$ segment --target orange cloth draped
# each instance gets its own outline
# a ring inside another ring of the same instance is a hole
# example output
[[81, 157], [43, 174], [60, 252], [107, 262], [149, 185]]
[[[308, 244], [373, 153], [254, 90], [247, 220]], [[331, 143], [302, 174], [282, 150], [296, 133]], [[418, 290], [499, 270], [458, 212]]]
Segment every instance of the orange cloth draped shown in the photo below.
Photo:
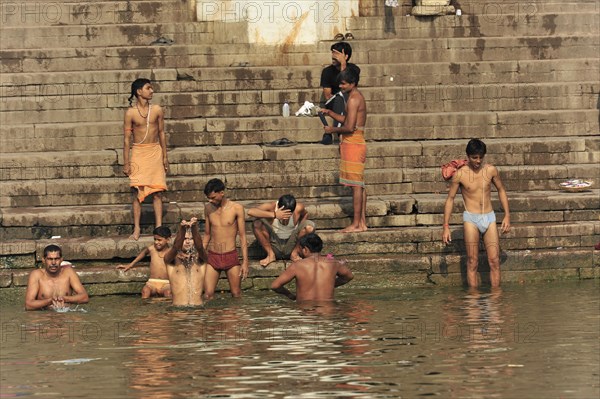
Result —
[[137, 199], [141, 202], [149, 195], [158, 192], [167, 190], [166, 181], [166, 175], [163, 163], [162, 148], [160, 143], [152, 143], [148, 144], [133, 144], [131, 152], [131, 161], [130, 186], [138, 189]]
[[340, 184], [348, 186], [354, 186], [365, 187], [364, 180], [364, 173], [366, 158], [366, 143], [363, 130], [357, 130], [350, 134], [341, 134], [340, 155], [341, 155], [340, 170]]

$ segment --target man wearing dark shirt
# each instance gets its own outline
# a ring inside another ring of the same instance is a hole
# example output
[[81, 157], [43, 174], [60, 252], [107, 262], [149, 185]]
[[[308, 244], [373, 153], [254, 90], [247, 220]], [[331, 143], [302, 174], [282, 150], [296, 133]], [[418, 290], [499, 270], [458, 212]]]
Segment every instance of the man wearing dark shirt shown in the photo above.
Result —
[[[339, 87], [338, 74], [348, 68], [354, 68], [357, 74], [360, 74], [360, 68], [354, 64], [348, 62], [352, 54], [352, 49], [349, 43], [342, 41], [333, 44], [331, 47], [332, 59], [332, 63], [322, 70], [320, 85], [323, 91], [321, 99], [321, 107], [329, 109], [340, 115], [344, 115], [345, 109], [345, 104], [346, 100]], [[324, 134], [321, 144], [332, 144], [333, 140], [332, 134]], [[340, 127], [342, 124], [333, 120], [333, 127]]]

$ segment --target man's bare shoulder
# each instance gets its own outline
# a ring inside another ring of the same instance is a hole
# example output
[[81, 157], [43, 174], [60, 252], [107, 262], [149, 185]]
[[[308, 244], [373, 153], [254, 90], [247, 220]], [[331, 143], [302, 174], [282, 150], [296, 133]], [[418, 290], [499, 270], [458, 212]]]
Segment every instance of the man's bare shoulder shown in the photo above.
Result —
[[43, 277], [44, 273], [45, 272], [41, 269], [35, 269], [30, 273], [30, 277], [33, 278], [39, 278]]
[[62, 271], [61, 274], [63, 274], [66, 276], [74, 276], [78, 278], [80, 278], [79, 277], [75, 270], [71, 267], [62, 267]]
[[241, 204], [237, 202], [233, 201], [230, 200], [231, 205], [233, 210], [234, 210], [237, 212], [243, 212], [244, 210], [244, 206]]

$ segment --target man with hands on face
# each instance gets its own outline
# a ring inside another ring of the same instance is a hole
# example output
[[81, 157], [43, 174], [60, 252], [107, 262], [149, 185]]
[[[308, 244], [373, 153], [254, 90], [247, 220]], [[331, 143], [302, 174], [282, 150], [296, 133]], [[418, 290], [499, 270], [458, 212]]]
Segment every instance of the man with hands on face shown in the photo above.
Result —
[[253, 223], [253, 231], [256, 238], [262, 247], [267, 252], [267, 257], [260, 261], [261, 266], [266, 267], [277, 259], [289, 259], [293, 261], [301, 259], [300, 252], [299, 239], [315, 230], [315, 225], [313, 221], [308, 220], [308, 213], [304, 205], [296, 200], [294, 196], [289, 193], [280, 197], [278, 201], [265, 203], [248, 210], [248, 215], [257, 218]]
[[[360, 68], [356, 65], [349, 62], [352, 54], [352, 49], [349, 43], [343, 41], [332, 44], [331, 49], [332, 60], [331, 65], [324, 68], [321, 75], [320, 85], [322, 88], [321, 107], [331, 110], [337, 114], [344, 115], [346, 105], [347, 97], [344, 93], [340, 91], [339, 84], [339, 74], [348, 68], [354, 69], [357, 74], [360, 74]], [[333, 144], [333, 135], [329, 133], [325, 133], [320, 144]], [[334, 120], [333, 127], [339, 127], [343, 124]]]

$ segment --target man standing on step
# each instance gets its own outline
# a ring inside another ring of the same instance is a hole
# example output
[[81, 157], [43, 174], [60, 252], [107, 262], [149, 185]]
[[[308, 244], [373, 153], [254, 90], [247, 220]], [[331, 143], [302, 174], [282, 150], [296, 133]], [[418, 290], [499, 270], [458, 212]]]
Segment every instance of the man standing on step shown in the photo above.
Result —
[[[271, 286], [272, 290], [293, 300], [302, 301], [330, 301], [334, 299], [334, 289], [339, 286], [346, 284], [354, 278], [353, 274], [347, 266], [343, 262], [320, 255], [323, 247], [323, 243], [320, 237], [314, 233], [310, 233], [300, 239], [301, 252], [304, 258], [293, 263], [278, 277], [273, 282]], [[295, 279], [296, 281], [296, 294], [291, 293], [284, 285]]]
[[72, 267], [68, 266], [60, 266], [63, 260], [62, 251], [60, 247], [56, 245], [49, 245], [44, 248], [42, 262], [45, 269], [37, 269], [31, 272], [29, 276], [25, 297], [25, 306], [26, 310], [33, 310], [50, 308], [56, 310], [64, 309], [66, 304], [72, 303], [79, 304], [87, 303], [89, 299], [88, 295], [78, 276]]
[[289, 259], [293, 261], [301, 259], [300, 254], [299, 238], [314, 231], [315, 226], [314, 222], [308, 220], [308, 213], [305, 207], [302, 203], [297, 202], [294, 196], [289, 193], [280, 197], [278, 201], [274, 201], [262, 204], [257, 207], [248, 210], [248, 215], [257, 218], [253, 223], [253, 231], [256, 238], [262, 247], [267, 252], [267, 257], [260, 261], [261, 266], [266, 267], [277, 259]]
[[[155, 215], [155, 227], [160, 227], [162, 223], [162, 191], [166, 191], [166, 174], [168, 167], [166, 140], [164, 129], [164, 116], [163, 109], [158, 104], [150, 104], [154, 91], [150, 80], [141, 78], [132, 83], [129, 101], [130, 106], [125, 114], [124, 125], [123, 173], [129, 177], [132, 194], [132, 199], [134, 226], [133, 233], [130, 238], [138, 240], [141, 233], [140, 223], [142, 207], [142, 203], [147, 196], [153, 196], [153, 207]], [[131, 104], [135, 96], [135, 105]]]
[[486, 151], [486, 146], [480, 139], [471, 139], [467, 145], [466, 150], [468, 161], [466, 166], [457, 170], [452, 179], [444, 209], [444, 219], [442, 241], [447, 245], [451, 240], [451, 234], [449, 224], [455, 197], [460, 187], [464, 204], [463, 220], [464, 238], [467, 256], [467, 282], [470, 287], [478, 287], [478, 281], [477, 277], [480, 235], [483, 235], [483, 241], [486, 249], [490, 271], [490, 280], [492, 287], [500, 287], [500, 251], [498, 230], [496, 226], [496, 220], [491, 201], [491, 185], [495, 186], [504, 212], [504, 216], [501, 227], [501, 233], [508, 233], [510, 229], [510, 214], [507, 194], [496, 167], [489, 164], [485, 165], [483, 161]]
[[[339, 74], [348, 68], [354, 68], [359, 75], [360, 73], [360, 68], [354, 64], [348, 62], [352, 54], [352, 49], [349, 43], [342, 41], [333, 44], [331, 47], [332, 63], [322, 70], [320, 85], [322, 88], [321, 107], [331, 110], [337, 114], [344, 115], [347, 97], [345, 97], [339, 86]], [[333, 136], [329, 133], [324, 133], [321, 143], [327, 145], [333, 143]], [[342, 124], [334, 120], [334, 126], [339, 128]]]
[[[226, 272], [232, 297], [241, 297], [241, 281], [248, 276], [249, 267], [248, 260], [248, 251], [245, 227], [245, 213], [242, 205], [232, 201], [225, 197], [225, 186], [221, 179], [210, 179], [203, 190], [209, 202], [205, 207], [205, 232], [203, 240], [203, 244], [207, 251], [207, 265], [205, 275], [205, 299], [212, 299], [222, 270]], [[240, 265], [236, 244], [236, 238], [239, 234], [243, 260]]]
[[325, 133], [340, 133], [340, 169], [339, 180], [342, 185], [349, 186], [352, 190], [353, 212], [353, 222], [341, 232], [348, 233], [367, 231], [366, 216], [366, 206], [367, 196], [364, 178], [364, 172], [366, 160], [366, 144], [364, 133], [367, 115], [366, 103], [363, 95], [358, 91], [357, 87], [359, 80], [359, 76], [354, 69], [349, 68], [340, 73], [340, 89], [349, 96], [346, 106], [346, 115], [341, 115], [329, 110], [323, 110], [323, 113], [329, 115], [335, 120], [343, 124], [341, 127], [324, 126]]

